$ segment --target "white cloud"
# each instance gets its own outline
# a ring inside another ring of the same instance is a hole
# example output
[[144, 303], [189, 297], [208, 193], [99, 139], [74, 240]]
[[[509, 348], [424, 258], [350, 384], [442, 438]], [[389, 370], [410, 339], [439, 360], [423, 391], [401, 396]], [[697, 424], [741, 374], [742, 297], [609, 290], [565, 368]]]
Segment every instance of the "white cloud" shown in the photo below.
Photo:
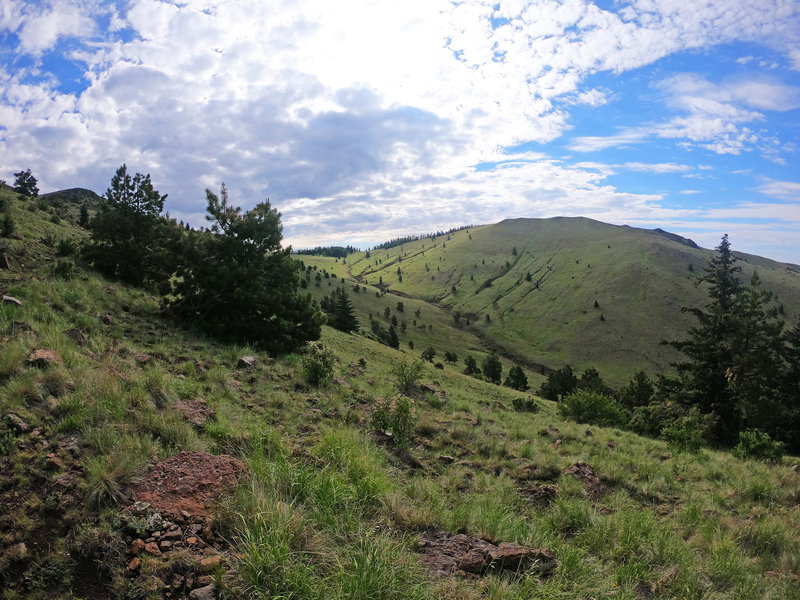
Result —
[[[572, 128], [570, 112], [577, 104], [595, 108], [616, 100], [612, 92], [590, 87], [588, 78], [599, 71], [621, 72], [646, 65], [672, 53], [742, 39], [771, 44], [800, 64], [800, 46], [790, 24], [797, 8], [778, 3], [710, 2], [698, 7], [680, 1], [634, 2], [615, 13], [583, 0], [524, 2], [520, 0], [450, 2], [445, 0], [367, 1], [338, 3], [311, 1], [187, 0], [179, 3], [132, 0], [121, 8], [101, 0], [67, 0], [38, 4], [0, 0], [0, 28], [19, 36], [19, 52], [43, 57], [62, 39], [70, 38], [71, 58], [85, 62], [88, 88], [73, 95], [59, 92], [54, 84], [10, 68], [0, 101], [0, 165], [24, 163], [41, 173], [42, 187], [86, 185], [102, 191], [119, 163], [152, 174], [155, 184], [170, 194], [168, 207], [174, 215], [202, 220], [203, 188], [225, 180], [243, 205], [270, 196], [284, 211], [288, 231], [311, 238], [344, 233], [371, 232], [449, 226], [462, 221], [494, 221], [498, 216], [582, 214], [622, 221], [633, 213], [656, 219], [671, 214], [658, 195], [627, 195], [603, 181], [619, 168], [657, 173], [690, 173], [686, 166], [671, 162], [565, 167], [542, 153], [507, 154], [504, 149], [526, 142], [549, 142]], [[755, 126], [765, 111], [790, 110], [798, 104], [797, 90], [775, 79], [747, 79], [718, 85], [693, 77], [669, 80], [659, 90], [669, 97], [678, 116], [665, 122], [619, 129], [613, 136], [577, 136], [569, 147], [582, 152], [640, 144], [658, 137], [676, 139], [724, 153], [771, 145]], [[482, 172], [472, 167], [483, 162], [503, 162], [502, 168]], [[92, 19], [102, 14], [112, 26], [100, 33]], [[507, 18], [509, 23], [493, 29], [491, 18]]]
[[[767, 180], [764, 184], [758, 187], [757, 191], [763, 194], [767, 195], [790, 202], [800, 202], [800, 182]], [[796, 210], [795, 220], [800, 219], [800, 206]]]

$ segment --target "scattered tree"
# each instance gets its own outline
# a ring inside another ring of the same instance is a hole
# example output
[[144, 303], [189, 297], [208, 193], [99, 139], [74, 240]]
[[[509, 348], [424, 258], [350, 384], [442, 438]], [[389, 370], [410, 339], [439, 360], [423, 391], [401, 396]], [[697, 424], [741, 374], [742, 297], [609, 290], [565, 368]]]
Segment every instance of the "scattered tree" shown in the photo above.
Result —
[[281, 248], [282, 230], [279, 212], [271, 207], [269, 201], [257, 204], [252, 210], [242, 213], [241, 209], [230, 205], [224, 184], [219, 197], [207, 189], [207, 219], [212, 223], [211, 231], [195, 232], [187, 237], [183, 257], [176, 274], [174, 298], [170, 303], [172, 310], [184, 320], [220, 338], [248, 343], [274, 354], [293, 351], [310, 341], [318, 339], [325, 318], [308, 295], [298, 294], [300, 264], [291, 257], [291, 248]]
[[14, 190], [23, 197], [37, 198], [39, 190], [37, 186], [37, 179], [32, 174], [30, 169], [14, 173], [15, 179]]
[[515, 365], [509, 369], [509, 373], [504, 383], [505, 386], [521, 391], [529, 389], [527, 377], [522, 369], [519, 365]]
[[436, 355], [436, 350], [431, 346], [427, 347], [422, 353], [421, 357], [428, 362], [432, 362]]
[[480, 373], [480, 369], [478, 367], [476, 359], [472, 355], [468, 355], [464, 360], [465, 367], [463, 373], [467, 375], [474, 375]]
[[500, 385], [502, 378], [502, 365], [497, 355], [493, 351], [490, 355], [486, 356], [482, 362], [481, 367], [482, 372], [485, 378], [493, 383]]

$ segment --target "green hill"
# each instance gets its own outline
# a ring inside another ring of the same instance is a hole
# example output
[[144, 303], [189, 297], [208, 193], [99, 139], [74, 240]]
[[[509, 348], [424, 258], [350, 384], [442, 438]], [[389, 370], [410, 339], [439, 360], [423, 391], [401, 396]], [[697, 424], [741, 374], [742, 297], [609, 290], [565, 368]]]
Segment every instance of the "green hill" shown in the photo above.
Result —
[[[556, 218], [552, 219], [516, 219], [413, 242], [385, 250], [353, 254], [338, 268], [339, 276], [351, 274], [357, 281], [378, 285], [395, 295], [424, 300], [448, 313], [459, 312], [471, 323], [464, 329], [482, 340], [486, 347], [496, 347], [503, 355], [534, 368], [539, 364], [552, 369], [568, 363], [581, 370], [592, 365], [618, 383], [640, 368], [654, 374], [665, 372], [676, 356], [661, 340], [680, 338], [694, 321], [680, 309], [684, 306], [703, 306], [707, 301], [707, 293], [699, 280], [714, 251], [698, 248], [693, 242], [667, 232], [610, 225], [583, 218]], [[787, 324], [800, 320], [800, 267], [737, 252], [746, 280], [757, 269], [764, 288], [776, 293]], [[327, 258], [316, 263], [321, 267], [337, 263]]]
[[[322, 296], [352, 271], [370, 284], [365, 291], [350, 292], [368, 330], [368, 312], [385, 325], [385, 310], [408, 321], [399, 352], [367, 338], [324, 327], [321, 342], [332, 354], [331, 378], [317, 387], [308, 378], [309, 358], [299, 354], [270, 357], [251, 348], [222, 344], [165, 319], [157, 296], [100, 277], [78, 259], [74, 248], [88, 233], [76, 226], [77, 206], [22, 199], [0, 187], [13, 231], [0, 242], [9, 264], [0, 273], [0, 413], [0, 589], [4, 599], [94, 598], [366, 599], [680, 598], [769, 599], [800, 598], [800, 479], [796, 458], [786, 457], [773, 464], [738, 459], [706, 448], [694, 454], [621, 430], [580, 424], [561, 418], [557, 404], [460, 374], [461, 366], [423, 364], [417, 380], [401, 394], [398, 365], [410, 366], [425, 342], [463, 354], [483, 349], [500, 313], [485, 327], [481, 295], [506, 288], [505, 261], [539, 261], [522, 242], [489, 254], [491, 228], [478, 228], [436, 240], [332, 262], [309, 256], [311, 291]], [[458, 254], [485, 279], [501, 275], [477, 294], [468, 288], [469, 272], [452, 269], [453, 284], [442, 281]], [[461, 295], [477, 302], [473, 310], [481, 325], [456, 327], [451, 316]], [[550, 262], [555, 273], [539, 285], [550, 292], [572, 257], [562, 250]], [[441, 305], [380, 292], [378, 277], [404, 293], [437, 300]], [[404, 283], [390, 279], [400, 265]]]

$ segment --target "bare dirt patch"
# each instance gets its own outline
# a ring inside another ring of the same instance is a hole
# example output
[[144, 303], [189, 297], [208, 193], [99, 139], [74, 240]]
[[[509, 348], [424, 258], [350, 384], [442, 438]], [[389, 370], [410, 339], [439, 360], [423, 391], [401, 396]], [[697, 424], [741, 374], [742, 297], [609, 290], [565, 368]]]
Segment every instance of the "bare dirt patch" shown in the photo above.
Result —
[[198, 428], [202, 427], [206, 419], [216, 420], [216, 412], [208, 405], [204, 399], [192, 399], [190, 400], [178, 400], [175, 405], [176, 410], [182, 414], [186, 421]]
[[596, 471], [589, 465], [583, 462], [578, 462], [564, 470], [564, 474], [571, 474], [582, 483], [584, 488], [589, 496], [595, 501], [601, 499], [611, 488], [606, 482], [602, 481]]
[[245, 466], [240, 460], [228, 455], [213, 455], [202, 452], [182, 452], [167, 459], [153, 463], [138, 482], [131, 487], [130, 494], [133, 501], [149, 503], [155, 510], [167, 515], [179, 515], [184, 511], [192, 515], [206, 515], [213, 502], [225, 488], [233, 487], [245, 471]]

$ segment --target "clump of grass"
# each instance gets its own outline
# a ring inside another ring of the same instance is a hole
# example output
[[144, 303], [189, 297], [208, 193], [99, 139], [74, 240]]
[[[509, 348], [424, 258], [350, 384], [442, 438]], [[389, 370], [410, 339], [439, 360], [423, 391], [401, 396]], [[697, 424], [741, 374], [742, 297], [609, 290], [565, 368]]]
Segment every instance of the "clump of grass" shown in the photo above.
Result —
[[126, 452], [117, 452], [107, 455], [93, 456], [87, 459], [85, 466], [87, 487], [85, 498], [87, 505], [92, 508], [99, 509], [111, 505], [118, 505], [126, 498], [125, 489], [134, 479], [139, 467], [139, 461], [136, 456]]
[[5, 344], [1, 353], [0, 351], [0, 382], [8, 379], [17, 373], [22, 369], [27, 353], [27, 345], [15, 340]]

